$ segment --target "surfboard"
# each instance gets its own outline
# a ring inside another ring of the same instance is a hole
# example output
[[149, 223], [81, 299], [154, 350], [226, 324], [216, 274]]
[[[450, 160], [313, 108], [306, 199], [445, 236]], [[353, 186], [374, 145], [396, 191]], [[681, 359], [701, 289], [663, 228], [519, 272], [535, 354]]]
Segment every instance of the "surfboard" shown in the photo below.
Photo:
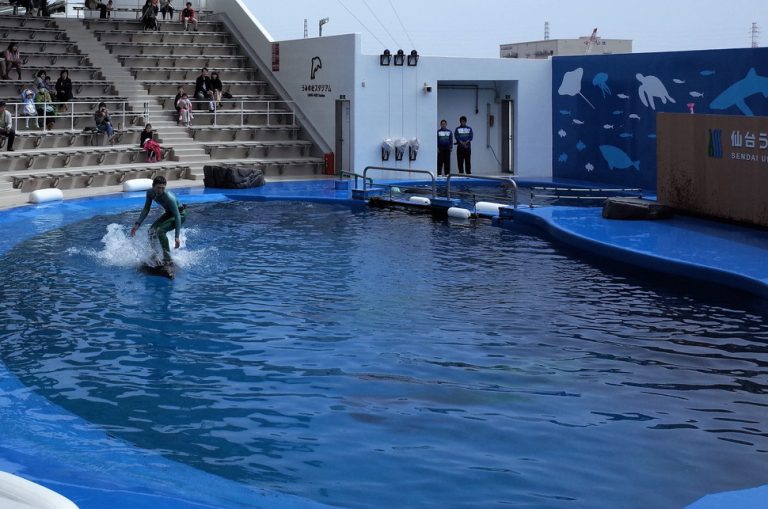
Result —
[[141, 272], [147, 275], [163, 277], [174, 280], [176, 268], [172, 262], [168, 263], [159, 262], [159, 261], [157, 262], [144, 262], [140, 267]]

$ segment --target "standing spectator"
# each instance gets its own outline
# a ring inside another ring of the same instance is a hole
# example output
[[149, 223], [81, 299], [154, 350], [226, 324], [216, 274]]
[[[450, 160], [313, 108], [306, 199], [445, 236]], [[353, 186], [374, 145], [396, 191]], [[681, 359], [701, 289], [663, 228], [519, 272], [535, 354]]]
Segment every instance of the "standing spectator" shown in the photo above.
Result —
[[55, 122], [55, 109], [52, 96], [48, 88], [43, 87], [39, 89], [35, 97], [36, 110], [39, 117], [38, 125], [41, 129], [44, 127], [48, 130], [52, 130]]
[[35, 102], [35, 94], [33, 90], [29, 89], [25, 89], [22, 93], [22, 114], [26, 117], [25, 122], [25, 127], [29, 129], [29, 122], [31, 118], [36, 116], [37, 112]]
[[192, 24], [194, 31], [198, 31], [197, 26], [198, 22], [195, 11], [192, 7], [192, 2], [187, 2], [185, 8], [181, 12], [181, 20], [184, 26], [184, 30], [188, 32], [189, 24]]
[[[65, 103], [71, 101], [73, 98], [72, 87], [72, 83], [67, 70], [62, 70], [60, 73], [60, 77], [57, 81], [55, 86], [56, 96], [56, 100], [61, 103]], [[60, 104], [60, 110], [67, 111], [68, 109], [67, 104]]]
[[151, 124], [147, 123], [140, 136], [140, 145], [147, 153], [147, 157], [146, 162], [157, 162], [162, 160], [161, 146], [153, 139], [154, 135]]
[[213, 71], [210, 78], [211, 88], [214, 100], [218, 107], [222, 106], [221, 102], [222, 98], [223, 90], [223, 86], [222, 82], [219, 77], [219, 72]]
[[160, 11], [162, 15], [162, 19], [165, 20], [167, 13], [169, 20], [173, 20], [174, 8], [172, 4], [172, 0], [160, 0]]
[[107, 19], [107, 14], [108, 6], [102, 2], [98, 0], [85, 0], [85, 7], [90, 10], [100, 10], [100, 19]]
[[447, 129], [447, 120], [440, 120], [440, 128], [437, 132], [437, 148], [438, 152], [437, 159], [437, 174], [439, 177], [442, 173], [447, 176], [450, 172], [450, 163], [453, 145], [453, 134], [451, 130]]
[[215, 111], [215, 106], [213, 100], [213, 94], [211, 80], [208, 74], [208, 68], [203, 68], [200, 75], [196, 79], [194, 95], [195, 99], [200, 101], [209, 100], [209, 111], [211, 112]]
[[15, 68], [18, 76], [18, 80], [21, 80], [21, 67], [22, 61], [17, 43], [11, 41], [4, 53], [5, 65], [5, 70], [4, 79], [9, 79], [10, 69]]
[[8, 140], [7, 151], [14, 151], [13, 144], [16, 134], [13, 128], [13, 121], [11, 113], [6, 110], [6, 103], [0, 100], [0, 136], [7, 137]]
[[457, 160], [458, 172], [461, 173], [471, 174], [471, 142], [473, 139], [473, 131], [471, 127], [467, 125], [467, 118], [464, 116], [460, 116], [460, 125], [455, 130], [455, 137], [457, 145]]
[[114, 10], [113, 1], [114, 0], [108, 0], [107, 5], [106, 3], [107, 11], [107, 19], [110, 19], [111, 17], [112, 11]]
[[189, 99], [187, 94], [183, 93], [181, 97], [176, 104], [179, 114], [178, 122], [183, 122], [186, 127], [190, 127], [191, 121], [194, 117], [192, 113], [192, 103]]
[[106, 133], [109, 143], [114, 145], [114, 130], [106, 103], [102, 102], [98, 106], [96, 111], [94, 114], [95, 125], [98, 131]]

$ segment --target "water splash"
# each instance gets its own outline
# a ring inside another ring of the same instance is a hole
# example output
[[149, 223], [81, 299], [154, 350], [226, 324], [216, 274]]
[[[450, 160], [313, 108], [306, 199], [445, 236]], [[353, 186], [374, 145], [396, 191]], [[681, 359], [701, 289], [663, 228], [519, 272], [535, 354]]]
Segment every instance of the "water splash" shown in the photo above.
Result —
[[[141, 229], [134, 238], [130, 236], [130, 229], [124, 225], [113, 223], [106, 227], [107, 231], [101, 239], [102, 249], [74, 247], [68, 249], [67, 253], [71, 255], [83, 255], [106, 267], [120, 267], [124, 268], [137, 267], [158, 257], [159, 251], [156, 241], [151, 241], [145, 229]], [[195, 236], [198, 232], [195, 228], [183, 228], [180, 235], [181, 249], [172, 249], [172, 255], [175, 265], [186, 268], [203, 264], [208, 259], [212, 253], [218, 251], [214, 246], [196, 250], [187, 249], [188, 239]], [[174, 245], [174, 230], [167, 233], [171, 247]]]

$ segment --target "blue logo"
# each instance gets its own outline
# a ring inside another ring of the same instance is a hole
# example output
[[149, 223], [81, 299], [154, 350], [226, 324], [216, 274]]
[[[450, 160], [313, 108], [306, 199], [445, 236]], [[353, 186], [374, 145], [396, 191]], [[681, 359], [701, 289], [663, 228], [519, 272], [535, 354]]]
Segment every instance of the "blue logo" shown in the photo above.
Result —
[[722, 129], [709, 129], [708, 156], [712, 158], [723, 158], [722, 137]]

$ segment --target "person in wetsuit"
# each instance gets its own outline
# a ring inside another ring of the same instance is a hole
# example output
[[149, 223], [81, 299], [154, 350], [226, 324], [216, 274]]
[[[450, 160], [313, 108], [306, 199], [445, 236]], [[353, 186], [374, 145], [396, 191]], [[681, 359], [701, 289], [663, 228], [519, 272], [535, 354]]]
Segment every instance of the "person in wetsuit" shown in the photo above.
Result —
[[181, 228], [186, 219], [186, 206], [181, 204], [176, 196], [171, 191], [166, 191], [167, 182], [164, 176], [158, 176], [153, 181], [152, 188], [147, 191], [145, 204], [139, 218], [131, 230], [130, 235], [134, 236], [149, 212], [153, 201], [162, 206], [165, 211], [151, 226], [149, 230], [150, 238], [157, 236], [163, 252], [163, 263], [168, 264], [172, 263], [167, 233], [175, 228], [175, 249], [180, 248], [180, 236]]

